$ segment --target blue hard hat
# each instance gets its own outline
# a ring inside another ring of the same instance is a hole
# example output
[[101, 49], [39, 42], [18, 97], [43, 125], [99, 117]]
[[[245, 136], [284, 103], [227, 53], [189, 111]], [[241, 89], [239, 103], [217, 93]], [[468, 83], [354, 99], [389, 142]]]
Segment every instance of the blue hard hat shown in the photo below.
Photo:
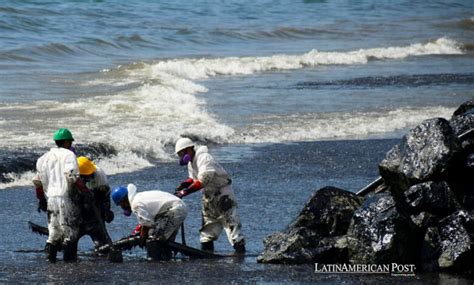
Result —
[[122, 200], [128, 195], [128, 190], [126, 187], [122, 186], [118, 186], [113, 189], [112, 192], [111, 197], [112, 195], [112, 199], [116, 205], [119, 205]]

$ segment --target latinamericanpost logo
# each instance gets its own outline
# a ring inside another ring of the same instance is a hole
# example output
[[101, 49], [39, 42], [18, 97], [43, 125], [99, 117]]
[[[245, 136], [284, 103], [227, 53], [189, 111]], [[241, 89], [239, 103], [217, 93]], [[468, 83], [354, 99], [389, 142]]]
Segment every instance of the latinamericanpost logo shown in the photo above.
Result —
[[396, 263], [386, 264], [323, 264], [315, 263], [315, 273], [322, 274], [341, 274], [339, 273], [348, 274], [388, 274], [392, 276], [415, 276], [415, 272], [416, 268], [414, 264], [398, 264]]

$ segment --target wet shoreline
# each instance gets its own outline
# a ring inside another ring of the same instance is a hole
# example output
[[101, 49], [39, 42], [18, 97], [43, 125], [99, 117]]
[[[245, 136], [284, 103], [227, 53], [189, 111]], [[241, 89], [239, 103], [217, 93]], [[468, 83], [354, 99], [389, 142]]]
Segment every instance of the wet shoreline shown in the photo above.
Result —
[[[79, 242], [80, 261], [75, 264], [64, 264], [61, 260], [56, 264], [48, 264], [42, 254], [37, 252], [16, 252], [20, 250], [38, 250], [44, 246], [45, 237], [31, 233], [27, 226], [29, 220], [45, 226], [47, 217], [36, 212], [36, 200], [33, 187], [18, 187], [0, 191], [0, 201], [7, 206], [0, 214], [0, 225], [5, 232], [0, 247], [0, 282], [30, 282], [87, 283], [91, 282], [140, 283], [227, 283], [236, 282], [281, 283], [308, 283], [319, 282], [325, 284], [343, 283], [356, 284], [361, 282], [375, 284], [395, 284], [408, 281], [418, 283], [450, 281], [464, 283], [470, 279], [443, 274], [418, 274], [414, 277], [401, 277], [371, 274], [315, 274], [313, 265], [289, 265], [257, 264], [256, 257], [263, 249], [262, 240], [266, 235], [285, 228], [298, 212], [313, 192], [322, 187], [330, 185], [353, 191], [357, 191], [378, 176], [378, 164], [392, 146], [397, 143], [399, 139], [382, 139], [378, 140], [328, 141], [268, 145], [251, 147], [229, 146], [215, 146], [210, 149], [232, 175], [244, 231], [247, 238], [248, 255], [244, 258], [230, 257], [214, 260], [188, 260], [179, 258], [171, 262], [149, 263], [145, 261], [145, 252], [140, 248], [124, 253], [124, 264], [111, 264], [106, 259], [88, 256], [93, 245], [87, 236]], [[174, 163], [159, 163], [154, 167], [131, 173], [108, 176], [111, 187], [131, 182], [136, 183], [140, 191], [156, 189], [171, 191], [179, 180], [186, 177], [186, 170]], [[199, 247], [198, 232], [200, 224], [200, 194], [185, 199], [190, 212], [185, 223], [187, 244], [194, 247]], [[107, 227], [114, 241], [130, 233], [136, 223], [135, 217], [125, 218], [117, 207], [112, 207], [117, 218]], [[232, 255], [232, 249], [223, 233], [215, 244], [217, 253]]]

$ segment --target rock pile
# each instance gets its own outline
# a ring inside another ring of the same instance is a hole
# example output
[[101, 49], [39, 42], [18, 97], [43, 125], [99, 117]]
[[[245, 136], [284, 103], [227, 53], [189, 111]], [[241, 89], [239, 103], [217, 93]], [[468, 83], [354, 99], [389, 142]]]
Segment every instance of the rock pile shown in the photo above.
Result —
[[394, 146], [379, 165], [379, 171], [384, 183], [364, 198], [353, 193], [333, 187], [325, 187], [314, 193], [297, 217], [284, 232], [271, 234], [264, 239], [264, 251], [257, 260], [264, 263], [336, 263], [373, 264], [401, 263], [416, 264], [418, 269], [429, 271], [448, 270], [460, 272], [473, 271], [474, 254], [474, 101], [468, 101], [460, 106], [449, 121], [442, 118], [434, 118], [425, 121], [408, 132], [399, 144]]

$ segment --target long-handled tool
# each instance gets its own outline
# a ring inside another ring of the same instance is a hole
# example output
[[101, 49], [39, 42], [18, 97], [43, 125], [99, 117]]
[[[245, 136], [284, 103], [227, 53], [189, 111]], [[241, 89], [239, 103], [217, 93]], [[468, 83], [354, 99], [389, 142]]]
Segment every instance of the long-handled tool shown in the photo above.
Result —
[[181, 236], [182, 244], [185, 245], [186, 245], [185, 235], [184, 224], [184, 220], [183, 223], [181, 225]]
[[[173, 250], [181, 253], [192, 258], [220, 258], [224, 256], [216, 254], [206, 251], [199, 250], [185, 245], [170, 241], [165, 242], [165, 244], [168, 247]], [[129, 237], [125, 237], [119, 240], [112, 243], [112, 245], [108, 244], [102, 246], [96, 249], [96, 252], [101, 253], [107, 253], [113, 248], [123, 250], [130, 250], [134, 247], [139, 245], [140, 238], [137, 236], [133, 236]], [[48, 235], [48, 228], [41, 226], [30, 221], [28, 222], [29, 226], [33, 232], [43, 235]]]

